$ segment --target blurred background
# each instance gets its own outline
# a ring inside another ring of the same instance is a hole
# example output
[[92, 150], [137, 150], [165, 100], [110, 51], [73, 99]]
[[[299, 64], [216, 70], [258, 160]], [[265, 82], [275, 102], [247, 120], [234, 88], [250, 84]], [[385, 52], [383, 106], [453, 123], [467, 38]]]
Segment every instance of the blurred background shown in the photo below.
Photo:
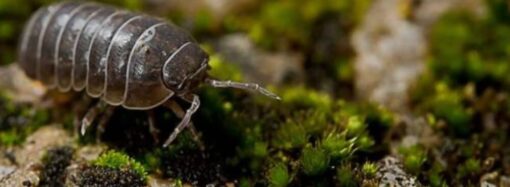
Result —
[[[103, 185], [116, 177], [101, 178], [102, 174], [131, 177], [127, 186], [184, 185], [271, 186], [374, 186], [390, 184], [404, 186], [510, 186], [509, 108], [510, 70], [510, 2], [505, 0], [260, 0], [106, 0], [101, 2], [168, 19], [190, 32], [211, 56], [211, 74], [219, 78], [261, 83], [282, 96], [281, 103], [240, 91], [203, 88], [198, 91], [202, 99], [202, 107], [193, 119], [201, 135], [206, 150], [200, 150], [189, 134], [183, 133], [176, 144], [165, 150], [150, 138], [143, 113], [118, 109], [103, 135], [73, 136], [73, 112], [68, 110], [80, 97], [45, 90], [40, 84], [31, 82], [13, 67], [19, 35], [26, 20], [40, 7], [56, 2], [52, 0], [0, 0], [0, 150], [9, 155], [35, 154], [13, 160], [7, 156], [0, 161], [0, 173], [16, 173], [8, 176], [0, 174], [0, 184], [18, 184], [25, 181], [42, 186], [85, 185]], [[157, 113], [162, 138], [168, 134], [177, 119], [162, 108]], [[37, 160], [43, 169], [33, 170], [25, 168], [31, 160]], [[58, 133], [69, 138], [67, 142], [54, 141]], [[50, 140], [30, 147], [27, 140]], [[46, 97], [54, 98], [50, 105], [44, 101]], [[110, 160], [123, 160], [124, 164], [114, 164]], [[90, 149], [94, 154], [88, 158], [85, 152]], [[68, 171], [70, 166], [77, 167], [76, 171]]]

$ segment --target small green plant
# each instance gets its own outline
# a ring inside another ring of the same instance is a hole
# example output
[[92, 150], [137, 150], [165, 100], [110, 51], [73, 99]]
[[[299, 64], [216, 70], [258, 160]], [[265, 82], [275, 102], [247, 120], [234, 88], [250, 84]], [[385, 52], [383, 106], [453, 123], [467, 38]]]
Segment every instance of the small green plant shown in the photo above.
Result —
[[375, 142], [371, 136], [366, 133], [362, 133], [364, 134], [359, 135], [355, 140], [357, 147], [360, 150], [368, 150], [374, 146], [375, 144]]
[[329, 119], [329, 112], [326, 112], [318, 110], [311, 110], [304, 112], [304, 114], [297, 114], [295, 118], [299, 119], [306, 131], [308, 133], [312, 135], [320, 135], [324, 130], [327, 126], [329, 122], [328, 117]]
[[282, 124], [281, 125], [279, 129], [275, 132], [275, 136], [272, 141], [273, 146], [283, 149], [289, 149], [298, 148], [304, 146], [307, 142], [307, 135], [305, 130], [303, 126], [298, 123], [293, 121], [289, 118], [288, 121]]
[[356, 138], [354, 138], [348, 139], [346, 136], [346, 132], [339, 133], [334, 131], [329, 133], [328, 133], [323, 140], [321, 144], [322, 148], [327, 151], [331, 158], [335, 160], [338, 159], [342, 159], [347, 158], [351, 155], [353, 154], [356, 149], [355, 144]]
[[302, 151], [302, 154], [300, 158], [301, 165], [303, 173], [310, 176], [315, 176], [323, 173], [328, 167], [329, 163], [329, 159], [328, 155], [325, 150], [319, 147], [318, 148], [314, 148], [310, 146], [306, 146]]
[[24, 139], [23, 137], [19, 135], [17, 131], [9, 130], [11, 131], [4, 131], [0, 132], [0, 141], [2, 145], [16, 145], [22, 143]]
[[324, 93], [311, 90], [304, 87], [290, 87], [283, 90], [279, 93], [282, 98], [282, 102], [286, 105], [297, 109], [301, 109], [305, 108], [306, 109], [313, 108], [320, 111], [330, 111], [333, 104], [333, 99], [329, 95]]
[[221, 56], [216, 54], [209, 57], [209, 64], [211, 67], [211, 72], [210, 70], [211, 75], [218, 78], [219, 79], [237, 81], [243, 81], [243, 76], [241, 71], [238, 66], [234, 65], [236, 64], [226, 62]]
[[441, 164], [436, 161], [428, 173], [428, 177], [430, 184], [430, 186], [435, 187], [440, 187], [447, 186], [444, 178], [442, 175], [443, 171], [444, 173], [444, 168]]
[[358, 116], [352, 116], [350, 117], [349, 117], [348, 121], [345, 128], [346, 128], [349, 134], [354, 135], [358, 135], [362, 133], [365, 129], [365, 124], [363, 120]]
[[144, 180], [146, 180], [148, 175], [143, 165], [127, 155], [123, 153], [111, 150], [103, 154], [93, 162], [93, 165], [115, 169], [130, 169], [134, 171], [136, 173]]
[[343, 166], [338, 167], [336, 171], [336, 179], [338, 186], [349, 187], [354, 187], [358, 186], [357, 183], [357, 181], [355, 179], [355, 173], [352, 168], [346, 165], [341, 165]]
[[377, 164], [376, 164], [372, 162], [365, 162], [362, 167], [362, 170], [365, 175], [366, 176], [370, 178], [376, 177], [375, 176], [378, 168]]
[[478, 173], [481, 171], [481, 165], [480, 160], [479, 160], [475, 158], [469, 158], [459, 167], [458, 172], [458, 177], [461, 178]]
[[178, 179], [177, 178], [174, 182], [174, 185], [177, 187], [182, 187], [183, 185], [183, 184], [182, 180]]
[[427, 159], [427, 154], [423, 147], [422, 147], [418, 145], [413, 145], [415, 146], [406, 147], [402, 147], [398, 150], [403, 156], [403, 163], [405, 168], [412, 173], [416, 174], [420, 171], [423, 164]]
[[276, 163], [268, 170], [267, 174], [268, 182], [269, 182], [271, 186], [278, 187], [282, 187], [287, 186], [290, 181], [291, 177], [288, 170], [286, 165], [283, 163]]
[[50, 119], [50, 115], [48, 110], [39, 109], [35, 109], [29, 105], [20, 104], [16, 104], [12, 102], [12, 96], [5, 94], [0, 90], [0, 145], [8, 146], [17, 145], [23, 143], [26, 137], [33, 132], [43, 125], [47, 124]]

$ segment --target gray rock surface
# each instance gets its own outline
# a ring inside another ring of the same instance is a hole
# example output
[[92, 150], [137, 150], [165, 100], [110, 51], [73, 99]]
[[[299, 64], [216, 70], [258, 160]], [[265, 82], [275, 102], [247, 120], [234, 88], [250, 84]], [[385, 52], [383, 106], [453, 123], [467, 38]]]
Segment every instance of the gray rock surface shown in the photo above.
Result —
[[297, 82], [301, 81], [304, 76], [303, 66], [304, 60], [301, 54], [290, 52], [270, 52], [257, 48], [245, 34], [230, 34], [219, 39], [216, 45], [216, 49], [218, 52], [227, 62], [235, 64], [242, 70], [244, 77], [247, 81], [260, 83], [278, 85], [286, 81], [293, 81]]
[[4, 167], [15, 167], [14, 171], [0, 179], [0, 186], [26, 186], [26, 184], [35, 185], [39, 184], [39, 169], [41, 165], [41, 159], [48, 149], [52, 147], [72, 144], [72, 139], [64, 129], [54, 126], [45, 126], [40, 128], [26, 139], [26, 142], [20, 147], [13, 150], [14, 157], [17, 164], [10, 166], [1, 166]]
[[22, 69], [16, 63], [3, 67], [0, 67], [0, 89], [15, 102], [38, 102], [46, 92], [46, 89], [40, 82], [32, 80], [26, 76]]
[[376, 174], [376, 179], [377, 177], [379, 187], [416, 187], [421, 186], [416, 177], [409, 174], [404, 171], [403, 166], [400, 160], [394, 157], [388, 156], [378, 162], [378, 170]]
[[357, 54], [355, 63], [356, 81], [356, 87], [357, 95], [362, 98], [382, 104], [394, 110], [401, 110], [405, 107], [407, 100], [407, 92], [411, 84], [424, 69], [424, 62], [426, 51], [426, 40], [420, 27], [413, 23], [407, 20], [405, 16], [400, 9], [404, 2], [400, 0], [376, 0], [367, 14], [362, 25], [354, 33], [352, 39], [352, 43]]

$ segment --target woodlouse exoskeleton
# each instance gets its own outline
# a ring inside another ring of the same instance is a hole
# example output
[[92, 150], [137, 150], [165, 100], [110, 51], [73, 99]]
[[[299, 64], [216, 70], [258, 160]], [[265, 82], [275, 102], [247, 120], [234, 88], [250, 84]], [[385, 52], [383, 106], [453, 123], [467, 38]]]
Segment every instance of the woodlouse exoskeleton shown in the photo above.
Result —
[[[61, 91], [68, 91], [72, 89], [78, 91], [86, 90], [87, 95], [102, 99], [97, 106], [89, 110], [81, 122], [81, 133], [83, 134], [97, 114], [101, 104], [110, 107], [105, 116], [111, 115], [112, 107], [120, 105], [128, 109], [139, 110], [150, 110], [158, 106], [163, 105], [171, 109], [183, 119], [163, 145], [166, 146], [173, 141], [179, 132], [188, 126], [192, 126], [190, 119], [200, 105], [199, 97], [191, 92], [203, 83], [216, 87], [232, 87], [257, 91], [272, 98], [279, 99], [279, 97], [256, 84], [214, 80], [207, 75], [208, 63], [208, 56], [188, 33], [171, 23], [161, 19], [137, 13], [117, 9], [111, 6], [88, 2], [69, 1], [55, 4], [41, 8], [30, 18], [22, 33], [18, 51], [18, 62], [29, 77], [39, 80], [50, 88], [57, 88]], [[171, 98], [176, 96], [192, 104], [185, 113]], [[154, 120], [149, 115], [149, 123]]]

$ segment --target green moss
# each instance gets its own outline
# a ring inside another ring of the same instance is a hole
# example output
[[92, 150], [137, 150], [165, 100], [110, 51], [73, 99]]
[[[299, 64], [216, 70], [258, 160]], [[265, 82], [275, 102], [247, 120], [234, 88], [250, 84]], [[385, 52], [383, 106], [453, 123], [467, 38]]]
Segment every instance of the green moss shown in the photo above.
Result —
[[355, 179], [355, 173], [351, 167], [347, 166], [341, 166], [337, 168], [336, 173], [336, 181], [338, 185], [338, 186], [347, 187], [354, 187], [358, 186], [358, 182]]
[[267, 156], [268, 154], [268, 144], [265, 142], [257, 142], [254, 144], [253, 155], [256, 157], [262, 157], [260, 158]]
[[262, 140], [262, 134], [260, 126], [256, 126], [252, 128], [246, 128], [244, 132], [243, 132], [246, 136], [242, 138], [239, 152], [240, 156], [247, 157], [262, 158], [260, 157], [267, 156], [268, 152], [268, 147], [267, 143]]
[[458, 176], [460, 178], [466, 177], [467, 176], [476, 174], [481, 172], [481, 165], [480, 160], [479, 160], [475, 158], [468, 158], [459, 168], [457, 177]]
[[0, 144], [5, 146], [9, 146], [16, 145], [23, 143], [26, 137], [33, 132], [43, 125], [49, 123], [50, 118], [49, 111], [42, 109], [36, 109], [28, 105], [20, 104], [16, 104], [11, 101], [10, 97], [7, 96], [0, 91]]
[[182, 187], [183, 186], [183, 182], [179, 179], [177, 179], [174, 181], [174, 185], [177, 187]]
[[0, 40], [3, 40], [8, 39], [8, 38], [13, 36], [15, 31], [14, 24], [12, 22], [4, 21], [0, 21]]
[[308, 140], [306, 132], [303, 126], [296, 122], [292, 121], [290, 119], [286, 122], [281, 124], [281, 126], [276, 130], [275, 135], [271, 142], [273, 146], [278, 148], [285, 149], [291, 149], [298, 148], [304, 146], [307, 142]]
[[356, 135], [360, 134], [363, 132], [364, 132], [366, 126], [362, 120], [359, 116], [353, 116], [349, 117], [349, 118], [345, 128], [349, 134]]
[[355, 141], [357, 146], [359, 150], [370, 151], [373, 147], [375, 144], [375, 142], [371, 136], [367, 134], [362, 134], [357, 137], [356, 141]]
[[254, 186], [250, 180], [246, 178], [241, 178], [243, 179], [240, 179], [239, 183], [239, 187], [250, 187]]
[[189, 131], [182, 131], [176, 139], [177, 140], [170, 145], [169, 146], [169, 151], [172, 153], [174, 153], [184, 149], [188, 149], [193, 150], [200, 148], [199, 147], [197, 143], [194, 139], [193, 134]]
[[430, 186], [435, 187], [441, 187], [448, 186], [443, 176], [443, 173], [445, 169], [440, 163], [436, 162], [434, 162], [434, 163], [428, 174], [427, 178], [428, 178]]
[[423, 164], [424, 164], [427, 159], [427, 153], [424, 149], [424, 148], [418, 145], [413, 145], [415, 146], [406, 147], [402, 147], [399, 149], [399, 153], [403, 155], [403, 163], [405, 168], [410, 172], [416, 174], [420, 172]]
[[336, 74], [336, 79], [345, 82], [349, 82], [354, 79], [354, 74], [355, 74], [353, 66], [354, 63], [352, 62], [348, 59], [342, 59], [344, 58], [337, 60], [334, 65], [335, 65], [335, 69], [336, 71], [335, 76]]
[[431, 49], [433, 56], [429, 64], [436, 78], [444, 81], [453, 86], [461, 86], [471, 82], [483, 88], [492, 87], [509, 86], [510, 80], [505, 76], [510, 70], [510, 68], [506, 60], [510, 55], [507, 45], [510, 41], [510, 37], [504, 33], [510, 32], [510, 25], [507, 24], [507, 20], [502, 19], [508, 12], [507, 8], [495, 6], [497, 4], [505, 4], [497, 0], [488, 0], [489, 8], [489, 16], [480, 18], [467, 11], [455, 11], [447, 14], [433, 27], [431, 37]]
[[494, 21], [504, 23], [508, 24], [508, 21], [510, 17], [510, 12], [508, 9], [508, 2], [504, 0], [486, 0], [487, 5], [489, 9], [489, 14], [491, 19], [496, 20]]
[[348, 139], [345, 132], [343, 133], [333, 132], [331, 132], [326, 135], [321, 144], [321, 147], [325, 150], [326, 150], [333, 160], [339, 160], [344, 159], [349, 157], [353, 154], [356, 149], [355, 144], [356, 138], [354, 138]]
[[312, 37], [316, 25], [326, 17], [333, 16], [343, 17], [343, 21], [351, 25], [355, 25], [361, 21], [372, 0], [351, 0], [345, 1], [321, 0], [319, 1], [268, 1], [260, 5], [256, 15], [252, 17], [232, 18], [225, 23], [230, 28], [236, 28], [248, 31], [252, 40], [258, 44], [267, 48], [273, 48], [278, 42], [285, 43], [294, 43], [303, 46], [305, 46], [313, 42]]
[[22, 143], [24, 139], [24, 137], [20, 136], [17, 131], [4, 131], [0, 132], [0, 141], [2, 145], [16, 145]]
[[301, 167], [303, 173], [309, 176], [315, 176], [321, 174], [326, 171], [328, 167], [330, 158], [329, 159], [328, 155], [325, 150], [319, 147], [315, 148], [308, 146], [303, 149], [301, 155], [300, 159]]
[[238, 67], [232, 63], [225, 62], [223, 58], [219, 55], [215, 54], [217, 55], [211, 55], [209, 58], [209, 64], [211, 68], [210, 72], [211, 76], [212, 76], [221, 80], [223, 80], [242, 81], [243, 77], [239, 67]]
[[283, 187], [288, 185], [290, 181], [291, 177], [288, 170], [286, 165], [283, 163], [277, 163], [269, 169], [267, 173], [268, 179], [270, 186], [279, 187]]
[[377, 164], [370, 162], [365, 162], [362, 167], [362, 171], [365, 175], [366, 176], [369, 178], [371, 178], [375, 177], [378, 167]]
[[123, 153], [111, 150], [103, 154], [93, 162], [93, 165], [115, 169], [132, 169], [135, 173], [139, 175], [139, 177], [145, 181], [147, 179], [147, 175], [148, 175], [143, 165], [131, 158], [127, 155]]
[[[478, 117], [500, 110], [497, 102], [491, 102], [490, 107], [484, 107], [486, 102], [480, 99], [485, 93], [507, 93], [510, 87], [510, 80], [507, 75], [510, 71], [510, 65], [506, 62], [510, 55], [508, 45], [510, 38], [507, 34], [510, 30], [508, 22], [508, 2], [500, 0], [486, 0], [488, 7], [486, 16], [480, 16], [464, 10], [451, 11], [443, 16], [432, 28], [430, 38], [430, 55], [428, 64], [429, 70], [420, 80], [412, 96], [417, 109], [424, 114], [428, 113], [434, 120], [430, 122], [435, 130], [446, 130], [446, 135], [453, 135], [457, 138], [466, 138], [475, 134], [486, 133], [480, 130], [479, 125], [485, 122]], [[435, 179], [434, 186], [440, 186], [443, 180], [439, 174], [433, 174]], [[444, 121], [447, 128], [443, 128]], [[417, 163], [421, 159], [415, 159]]]
[[[207, 149], [202, 152], [198, 150], [188, 131], [183, 132], [169, 149], [158, 149], [137, 156], [150, 172], [174, 178], [176, 186], [182, 186], [182, 181], [239, 181], [239, 186], [289, 185], [304, 186], [356, 186], [372, 184], [376, 169], [374, 162], [391, 152], [394, 148], [391, 142], [402, 137], [401, 129], [394, 125], [399, 121], [395, 115], [382, 107], [353, 99], [352, 91], [354, 87], [353, 49], [342, 42], [347, 40], [370, 6], [371, 0], [340, 0], [298, 1], [287, 0], [283, 1], [254, 1], [248, 9], [227, 15], [219, 29], [210, 10], [200, 10], [182, 25], [193, 27], [194, 36], [213, 41], [226, 34], [244, 32], [259, 46], [271, 52], [292, 51], [303, 55], [306, 78], [303, 85], [293, 86], [286, 85], [276, 91], [284, 99], [279, 103], [264, 99], [248, 97], [233, 89], [221, 89], [205, 88], [200, 90], [202, 105], [193, 120], [204, 138]], [[484, 156], [495, 156], [491, 146], [507, 143], [504, 132], [489, 134], [483, 131], [487, 120], [495, 123], [497, 130], [507, 124], [509, 101], [506, 96], [510, 86], [510, 66], [507, 62], [510, 57], [510, 34], [508, 2], [504, 0], [485, 0], [488, 4], [488, 17], [479, 17], [463, 11], [449, 12], [432, 27], [430, 38], [430, 54], [427, 65], [428, 71], [420, 80], [413, 93], [410, 115], [418, 117], [426, 116], [435, 136], [445, 141], [451, 138], [452, 142], [481, 134], [483, 141], [497, 142], [493, 144], [474, 144], [462, 142], [455, 151], [443, 153], [438, 159], [429, 155], [428, 150], [446, 150], [450, 145], [427, 147], [419, 145], [399, 149], [406, 170], [415, 175], [427, 186], [465, 185], [480, 178]], [[49, 122], [49, 112], [30, 109], [26, 106], [18, 106], [7, 101], [0, 103], [0, 144], [5, 145], [21, 144], [27, 135], [40, 126]], [[135, 161], [124, 155], [106, 153], [90, 167], [84, 170], [82, 185], [105, 185], [105, 180], [117, 184], [127, 180], [131, 182], [125, 186], [142, 186], [143, 167], [130, 163]], [[38, 0], [33, 2], [6, 0], [0, 2], [0, 15], [7, 15], [0, 20], [0, 56], [5, 63], [13, 61], [15, 53], [14, 45], [21, 27], [19, 23], [25, 20], [33, 9], [51, 0]], [[203, 45], [211, 56], [210, 63], [212, 76], [219, 79], [241, 81], [243, 77], [239, 67], [228, 62], [214, 52], [210, 45]], [[104, 0], [105, 2], [136, 10], [153, 7], [140, 0]], [[412, 5], [405, 3], [405, 14], [411, 15]], [[453, 163], [443, 168], [436, 159]], [[184, 20], [184, 14], [176, 13], [180, 20]], [[502, 170], [501, 166], [493, 166], [494, 171]], [[308, 183], [308, 179], [321, 180], [315, 183]], [[157, 7], [156, 14], [165, 8]], [[345, 96], [347, 101], [339, 100]]]
[[314, 109], [306, 111], [300, 112], [296, 112], [294, 119], [301, 125], [302, 125], [306, 132], [310, 135], [321, 135], [322, 132], [327, 128], [331, 121], [328, 112], [317, 110], [312, 110]]
[[422, 101], [420, 108], [425, 111], [429, 111], [433, 113], [436, 118], [442, 119], [446, 121], [450, 130], [451, 134], [465, 136], [469, 134], [473, 128], [470, 123], [472, 119], [472, 110], [464, 106], [464, 104], [462, 92], [457, 90], [453, 90], [444, 83], [436, 83], [434, 91], [427, 99]]
[[158, 170], [158, 169], [161, 165], [161, 158], [162, 150], [158, 148], [151, 152], [145, 153], [140, 160], [141, 164], [142, 163], [146, 169], [148, 173], [151, 173]]
[[325, 111], [330, 111], [333, 104], [333, 99], [327, 94], [308, 89], [304, 87], [298, 86], [300, 87], [290, 87], [283, 90], [278, 94], [281, 96], [283, 104], [287, 105], [288, 107], [297, 108], [295, 109], [304, 108], [313, 108], [316, 110], [327, 112]]

